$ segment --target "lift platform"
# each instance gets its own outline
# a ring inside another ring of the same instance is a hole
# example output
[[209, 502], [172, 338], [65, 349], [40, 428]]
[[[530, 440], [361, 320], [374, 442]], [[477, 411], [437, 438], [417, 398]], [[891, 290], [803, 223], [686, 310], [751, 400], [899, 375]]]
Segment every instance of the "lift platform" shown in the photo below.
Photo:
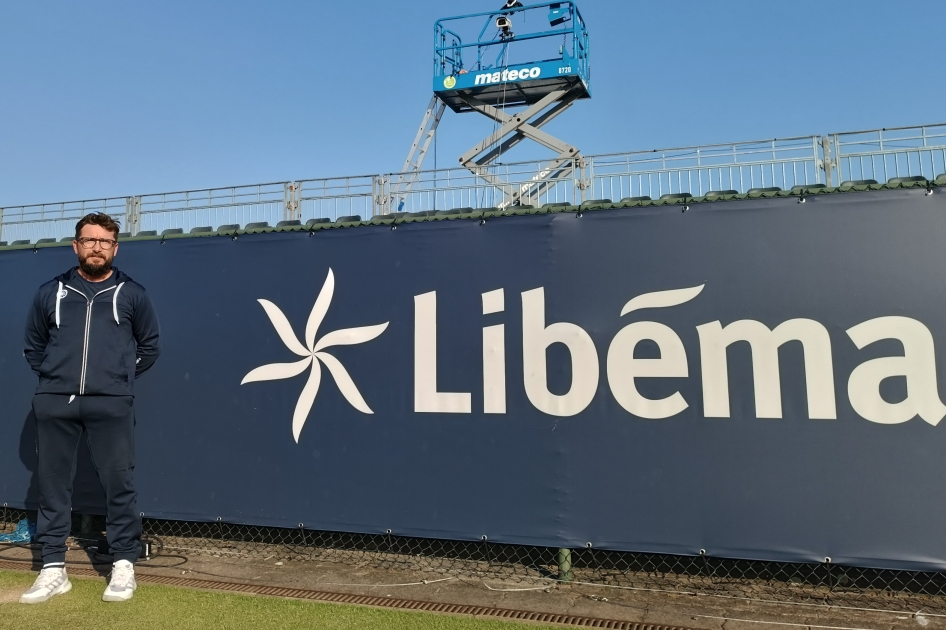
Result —
[[[539, 129], [573, 105], [575, 101], [591, 97], [590, 47], [586, 25], [575, 3], [570, 1], [524, 5], [518, 0], [506, 0], [504, 6], [497, 11], [440, 19], [435, 24], [433, 96], [401, 172], [393, 180], [389, 208], [400, 202], [411, 190], [446, 106], [458, 113], [477, 112], [491, 119], [497, 128], [487, 138], [460, 157], [460, 164], [488, 183], [503, 191], [502, 207], [519, 204], [524, 199], [536, 199], [553, 182], [567, 176], [583, 163], [577, 148]], [[493, 173], [489, 167], [516, 145], [528, 138], [557, 153], [555, 157], [526, 185], [513, 185]], [[504, 110], [515, 107], [526, 107], [513, 115]]]
[[563, 91], [574, 95], [574, 99], [590, 98], [589, 38], [585, 24], [575, 4], [569, 1], [522, 6], [519, 2], [512, 1], [499, 11], [441, 19], [436, 22], [433, 91], [454, 112], [467, 112], [476, 109], [467, 102], [466, 96], [473, 96], [481, 103], [501, 107], [535, 104], [552, 92]]

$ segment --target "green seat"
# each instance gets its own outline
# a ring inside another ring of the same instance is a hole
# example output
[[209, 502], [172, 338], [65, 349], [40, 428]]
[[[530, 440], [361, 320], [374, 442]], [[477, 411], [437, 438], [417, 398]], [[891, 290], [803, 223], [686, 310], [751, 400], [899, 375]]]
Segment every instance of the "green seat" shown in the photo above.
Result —
[[[70, 236], [66, 237], [61, 238], [59, 242], [70, 242], [74, 240], [74, 237]], [[119, 234], [119, 237], [122, 237], [122, 234]]]
[[555, 202], [551, 203], [546, 203], [541, 206], [542, 209], [558, 208], [571, 206], [573, 204], [566, 202]]
[[593, 206], [603, 205], [612, 203], [612, 199], [598, 199], [596, 200], [587, 200], [581, 203], [580, 207], [585, 208]]
[[433, 216], [435, 215], [435, 211], [420, 211], [416, 212], [410, 212], [405, 214], [405, 218], [419, 218]]
[[212, 227], [208, 226], [202, 226], [193, 228], [188, 232], [191, 234], [212, 233], [213, 231]]
[[277, 222], [276, 228], [287, 227], [301, 226], [302, 224], [300, 220], [285, 220]]
[[927, 183], [928, 180], [922, 176], [908, 176], [904, 177], [898, 177], [890, 178], [887, 182], [888, 185], [897, 185], [909, 183]]
[[946, 185], [946, 173], [938, 175], [933, 182], [938, 185]]
[[631, 197], [626, 197], [621, 199], [620, 203], [632, 203], [646, 201], [652, 201], [652, 198], [649, 196], [633, 196]]
[[327, 224], [331, 223], [331, 219], [323, 217], [317, 218], [310, 219], [305, 223], [305, 227], [310, 229], [317, 225]]
[[660, 196], [659, 200], [672, 200], [692, 198], [692, 195], [689, 193], [668, 193]]
[[136, 235], [135, 233], [135, 237], [148, 237], [157, 236], [158, 234], [156, 230], [146, 230], [144, 231], [139, 231]]
[[731, 190], [711, 191], [707, 192], [705, 196], [707, 198], [715, 198], [725, 196], [730, 196], [739, 194], [738, 191], [729, 189]]
[[528, 210], [536, 208], [532, 205], [525, 204], [521, 204], [519, 205], [510, 206], [506, 209], [517, 210]]
[[397, 220], [402, 218], [408, 214], [405, 212], [392, 212], [387, 214], [382, 214], [373, 216], [370, 220], [370, 222], [375, 223], [389, 223]]
[[7, 246], [7, 241], [0, 241], [0, 247], [4, 247]]
[[347, 223], [356, 223], [362, 221], [362, 217], [359, 215], [351, 215], [347, 216], [337, 217], [335, 221], [336, 224]]
[[751, 188], [745, 193], [748, 195], [760, 195], [763, 193], [769, 193], [782, 192], [782, 189], [777, 186], [768, 186], [764, 188]]
[[184, 234], [184, 230], [181, 228], [171, 228], [161, 231], [161, 237], [169, 235]]
[[260, 222], [252, 222], [247, 224], [244, 229], [246, 230], [263, 229], [270, 228], [269, 224], [265, 220]]
[[862, 186], [875, 185], [879, 183], [873, 179], [865, 179], [863, 180], [849, 180], [841, 182], [840, 187], [843, 188], [847, 188], [857, 186]]
[[28, 245], [32, 242], [28, 239], [22, 239], [20, 240], [15, 240], [9, 245], [13, 246], [24, 245]]
[[43, 244], [48, 244], [55, 243], [58, 241], [54, 238], [41, 238], [36, 241], [36, 245]]
[[472, 208], [455, 208], [455, 209], [436, 211], [434, 216], [456, 216], [468, 211], [472, 211]]
[[[119, 239], [125, 238], [129, 238], [133, 235], [129, 232], [121, 232], [117, 235]], [[64, 237], [61, 241], [70, 240], [74, 240], [74, 237]]]
[[219, 232], [237, 232], [240, 228], [239, 224], [225, 224], [219, 226], [216, 231]]
[[826, 184], [817, 183], [819, 184], [797, 185], [792, 187], [791, 193], [795, 194], [799, 194], [827, 188]]

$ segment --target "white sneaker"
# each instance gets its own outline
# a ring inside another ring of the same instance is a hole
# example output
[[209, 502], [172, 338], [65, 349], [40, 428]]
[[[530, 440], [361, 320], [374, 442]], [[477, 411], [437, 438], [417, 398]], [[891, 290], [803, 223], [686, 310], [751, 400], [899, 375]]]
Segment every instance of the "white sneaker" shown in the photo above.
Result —
[[112, 564], [113, 568], [111, 574], [110, 582], [103, 595], [102, 600], [108, 602], [128, 601], [132, 598], [137, 587], [134, 571], [134, 565], [130, 562], [126, 560], [120, 560]]
[[31, 588], [20, 597], [19, 602], [25, 604], [32, 604], [46, 602], [54, 596], [66, 593], [72, 589], [72, 585], [68, 578], [64, 564], [51, 566], [44, 566]]

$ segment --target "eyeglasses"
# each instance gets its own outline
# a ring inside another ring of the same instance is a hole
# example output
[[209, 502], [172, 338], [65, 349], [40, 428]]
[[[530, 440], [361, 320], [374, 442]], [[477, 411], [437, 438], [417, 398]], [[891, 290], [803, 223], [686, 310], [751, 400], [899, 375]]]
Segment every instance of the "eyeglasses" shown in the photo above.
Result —
[[102, 249], [107, 251], [112, 249], [117, 244], [117, 240], [85, 237], [76, 238], [77, 243], [85, 249], [90, 249], [94, 248], [95, 244], [98, 243]]

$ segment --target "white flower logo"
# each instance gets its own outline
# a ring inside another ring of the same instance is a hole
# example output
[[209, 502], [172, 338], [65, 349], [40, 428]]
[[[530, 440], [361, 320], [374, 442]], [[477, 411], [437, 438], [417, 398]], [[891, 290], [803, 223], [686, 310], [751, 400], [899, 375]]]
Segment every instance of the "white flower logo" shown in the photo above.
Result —
[[346, 400], [359, 411], [368, 414], [373, 414], [343, 365], [333, 356], [322, 350], [333, 346], [365, 343], [381, 335], [387, 328], [389, 321], [378, 325], [337, 330], [327, 334], [316, 342], [317, 331], [330, 305], [334, 292], [334, 274], [330, 268], [328, 274], [307, 321], [305, 332], [305, 347], [297, 339], [286, 317], [278, 307], [270, 301], [262, 299], [258, 300], [269, 317], [280, 338], [290, 351], [305, 358], [300, 362], [264, 365], [253, 370], [244, 377], [240, 384], [291, 378], [303, 373], [311, 364], [312, 370], [295, 408], [292, 427], [294, 439], [298, 443], [300, 434], [317, 395], [321, 380], [321, 364], [328, 369]]

